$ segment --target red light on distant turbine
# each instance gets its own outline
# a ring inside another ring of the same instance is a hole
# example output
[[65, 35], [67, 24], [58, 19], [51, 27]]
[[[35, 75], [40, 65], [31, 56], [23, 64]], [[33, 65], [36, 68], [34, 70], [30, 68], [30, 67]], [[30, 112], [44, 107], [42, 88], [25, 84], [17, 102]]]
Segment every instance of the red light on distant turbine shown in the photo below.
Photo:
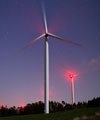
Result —
[[75, 78], [79, 75], [72, 73], [67, 73], [67, 78], [70, 79]]
[[0, 107], [0, 111], [2, 109], [1, 105]]
[[74, 76], [73, 74], [72, 74], [70, 74], [68, 75], [71, 80]]

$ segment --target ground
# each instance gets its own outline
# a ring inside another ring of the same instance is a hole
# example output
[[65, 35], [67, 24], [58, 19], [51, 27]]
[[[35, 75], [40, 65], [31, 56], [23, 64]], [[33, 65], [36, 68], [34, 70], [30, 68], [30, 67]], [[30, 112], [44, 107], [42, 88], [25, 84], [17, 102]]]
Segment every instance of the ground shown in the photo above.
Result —
[[79, 109], [76, 109], [67, 111], [54, 113], [50, 113], [49, 115], [42, 114], [30, 115], [13, 116], [9, 117], [0, 117], [0, 120], [100, 120], [100, 108], [83, 108]]

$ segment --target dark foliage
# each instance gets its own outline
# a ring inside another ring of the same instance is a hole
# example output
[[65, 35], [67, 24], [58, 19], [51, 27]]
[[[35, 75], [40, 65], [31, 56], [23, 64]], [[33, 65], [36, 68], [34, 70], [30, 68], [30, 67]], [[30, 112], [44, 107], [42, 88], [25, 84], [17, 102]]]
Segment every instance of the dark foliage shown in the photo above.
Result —
[[89, 100], [88, 103], [88, 107], [100, 107], [100, 97], [96, 98], [92, 99], [94, 100]]
[[[7, 106], [3, 107], [5, 106], [1, 106], [0, 109], [0, 116], [4, 117], [3, 116], [19, 115], [34, 114], [44, 113], [44, 103], [40, 101], [35, 103], [29, 104], [25, 105], [27, 106], [21, 107], [16, 107], [18, 108], [14, 107], [16, 106], [8, 108]], [[95, 98], [91, 100], [90, 100], [87, 102], [79, 102], [76, 104], [74, 103], [73, 105], [69, 104], [64, 101], [61, 102], [61, 103], [53, 101], [50, 101], [50, 112], [55, 112], [69, 110], [77, 108], [81, 108], [92, 107], [100, 107], [100, 97], [96, 98]]]

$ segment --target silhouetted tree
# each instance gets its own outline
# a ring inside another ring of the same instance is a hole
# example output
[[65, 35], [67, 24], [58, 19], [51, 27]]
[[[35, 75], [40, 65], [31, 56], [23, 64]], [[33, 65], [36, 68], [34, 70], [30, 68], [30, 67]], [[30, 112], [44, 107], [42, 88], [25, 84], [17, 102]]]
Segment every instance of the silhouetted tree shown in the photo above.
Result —
[[89, 100], [88, 103], [88, 107], [100, 107], [100, 97], [96, 98], [93, 98], [93, 100]]
[[8, 115], [16, 115], [17, 113], [16, 107], [14, 106], [8, 109]]

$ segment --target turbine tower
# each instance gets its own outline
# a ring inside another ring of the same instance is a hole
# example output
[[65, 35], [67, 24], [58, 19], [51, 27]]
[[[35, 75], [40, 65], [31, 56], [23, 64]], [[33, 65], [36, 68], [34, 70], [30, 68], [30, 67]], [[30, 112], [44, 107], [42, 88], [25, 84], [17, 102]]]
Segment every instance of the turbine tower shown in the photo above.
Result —
[[72, 80], [71, 81], [71, 89], [72, 101], [72, 106], [75, 102], [74, 95], [74, 78], [78, 76], [78, 74], [70, 73], [67, 74], [68, 79]]
[[80, 44], [67, 40], [62, 39], [62, 38], [57, 36], [53, 34], [48, 32], [47, 24], [45, 10], [43, 9], [44, 24], [45, 31], [46, 32], [35, 39], [33, 40], [22, 49], [22, 50], [29, 47], [35, 43], [42, 38], [45, 38], [45, 42], [44, 46], [45, 44], [44, 51], [44, 97], [45, 109], [45, 113], [48, 114], [49, 114], [49, 48], [48, 37], [50, 37], [60, 40], [69, 44], [75, 45], [79, 47], [82, 46]]
[[71, 86], [72, 98], [72, 106], [74, 103], [74, 76], [75, 75], [71, 74], [69, 76], [71, 80]]

